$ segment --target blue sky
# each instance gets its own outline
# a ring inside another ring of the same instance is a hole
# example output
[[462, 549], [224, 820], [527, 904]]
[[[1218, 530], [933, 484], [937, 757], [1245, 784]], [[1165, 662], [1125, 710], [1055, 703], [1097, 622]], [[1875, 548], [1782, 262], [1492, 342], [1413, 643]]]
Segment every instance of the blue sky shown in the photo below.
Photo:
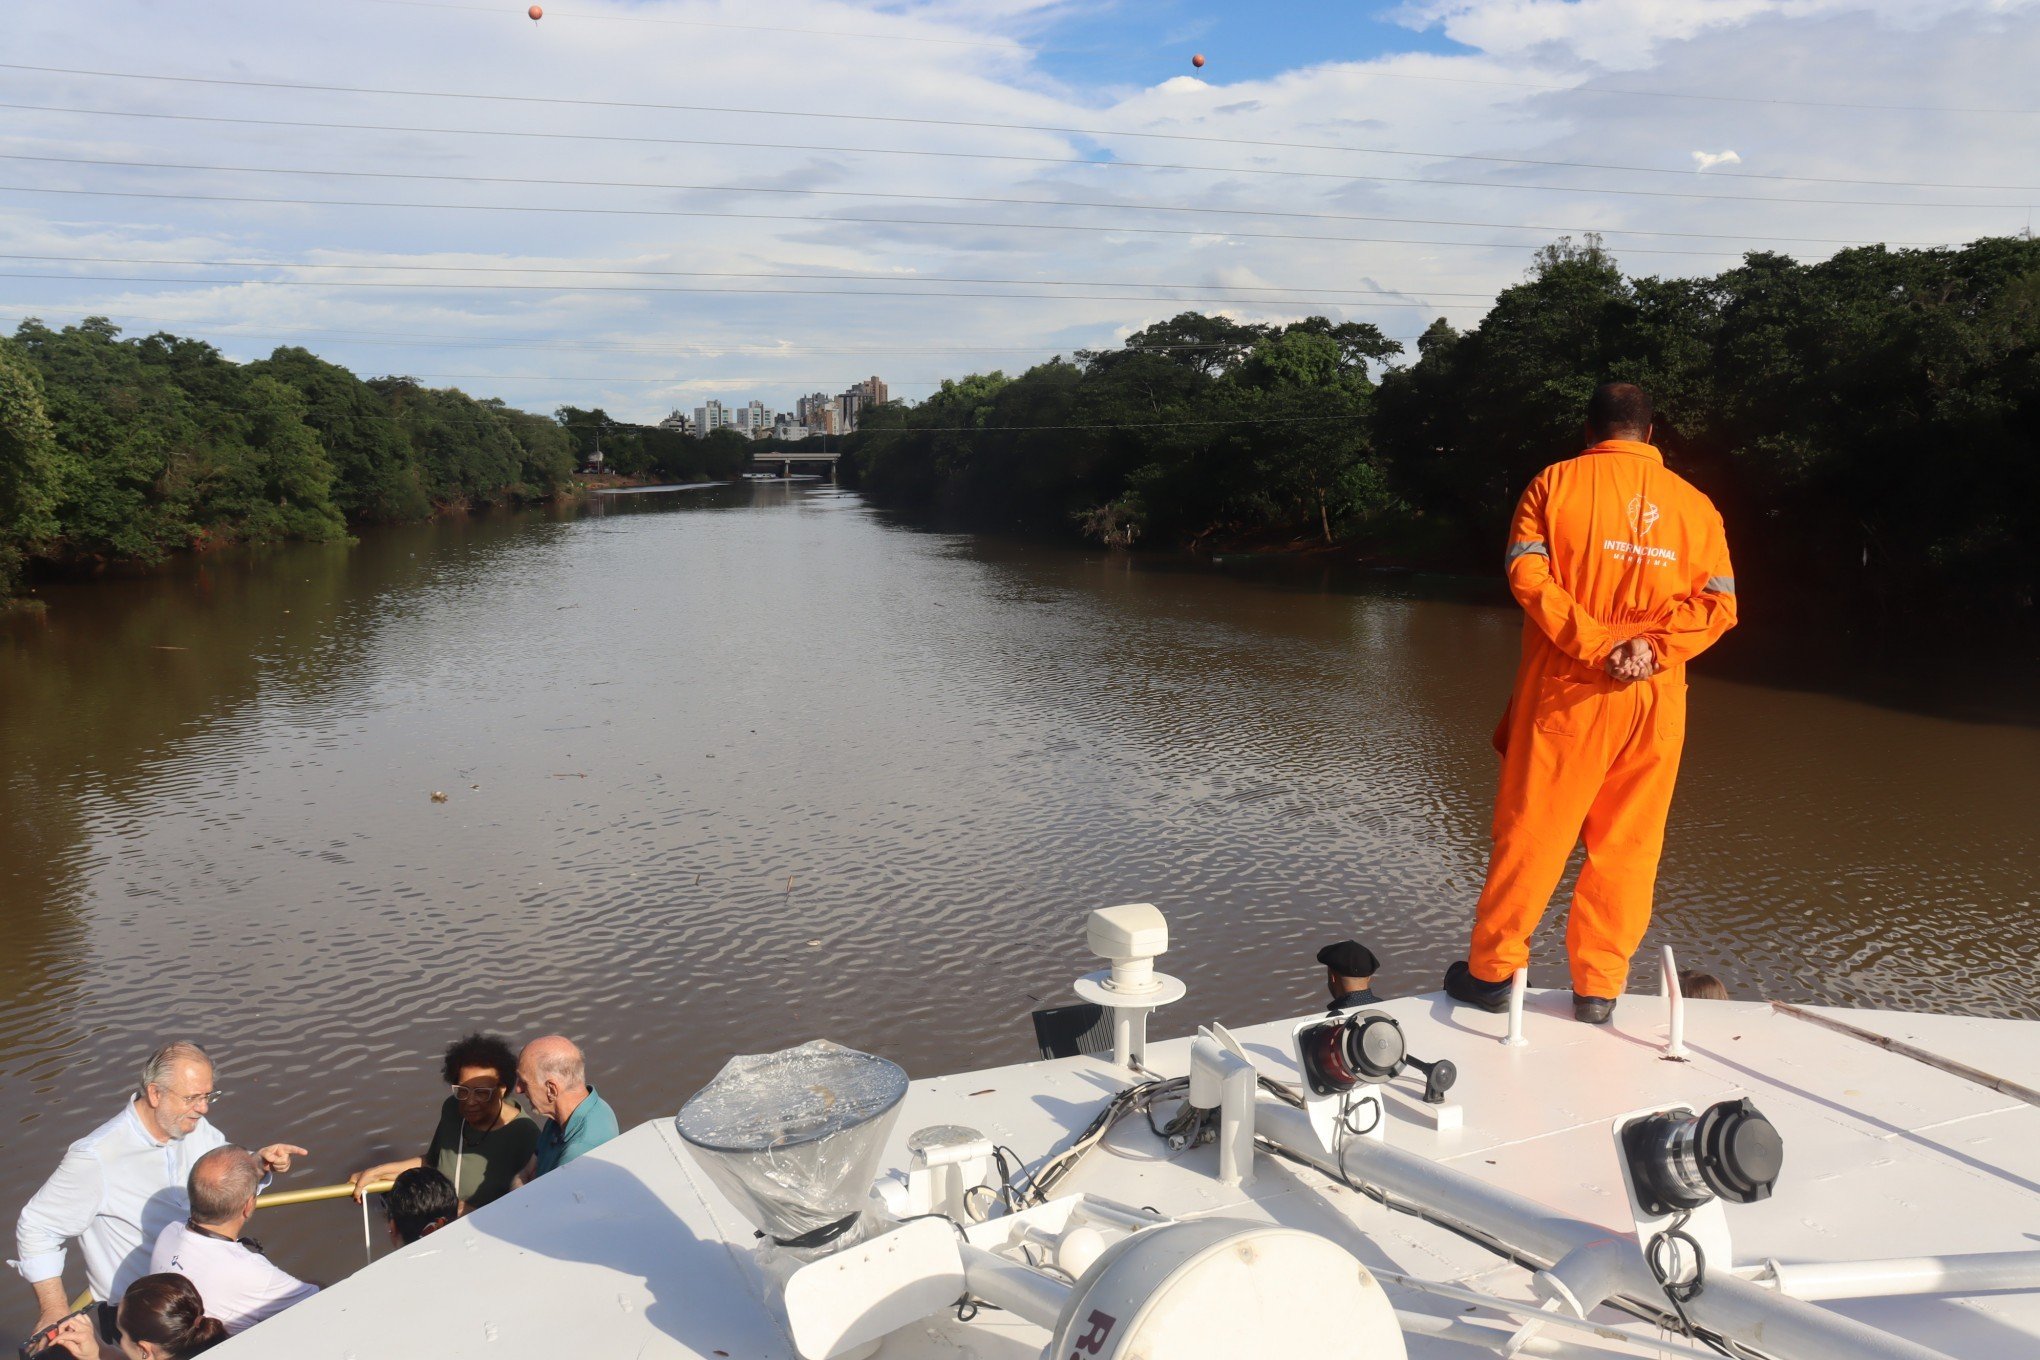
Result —
[[1193, 53], [1207, 56], [1203, 77], [1220, 83], [1259, 80], [1323, 62], [1361, 61], [1401, 52], [1464, 52], [1434, 25], [1417, 26], [1394, 20], [1403, 6], [1269, 0], [1265, 3], [1116, 3], [1064, 14], [1043, 34], [1039, 51], [1042, 70], [1075, 88], [1100, 90], [1151, 85], [1190, 71]]
[[1399, 7], [971, 0], [558, 0], [538, 25], [503, 0], [182, 0], [7, 0], [0, 104], [0, 327], [32, 314], [59, 325], [96, 312], [132, 330], [195, 334], [242, 360], [300, 343], [364, 374], [403, 373], [544, 412], [565, 403], [647, 420], [715, 398], [787, 407], [876, 372], [910, 400], [949, 377], [1109, 344], [1188, 307], [1268, 322], [1321, 313], [1410, 340], [1437, 317], [1469, 327], [1555, 235], [1595, 231], [1634, 274], [1713, 274], [1758, 248], [1818, 259], [1848, 243], [1951, 244], [2026, 226], [2040, 159], [2040, 115], [1978, 115], [1974, 108], [2039, 106], [2040, 0], [1405, 0]]

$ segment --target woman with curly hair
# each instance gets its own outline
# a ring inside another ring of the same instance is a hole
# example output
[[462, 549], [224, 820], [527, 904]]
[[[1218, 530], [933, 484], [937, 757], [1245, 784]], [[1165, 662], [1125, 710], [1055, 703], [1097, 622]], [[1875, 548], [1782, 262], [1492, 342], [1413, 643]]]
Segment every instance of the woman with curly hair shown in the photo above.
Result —
[[509, 1098], [516, 1084], [517, 1055], [501, 1037], [476, 1033], [459, 1039], [445, 1053], [442, 1072], [452, 1091], [441, 1109], [438, 1123], [424, 1156], [383, 1163], [360, 1170], [351, 1179], [357, 1201], [363, 1197], [363, 1187], [416, 1167], [431, 1166], [453, 1183], [462, 1213], [487, 1204], [507, 1193], [534, 1153], [540, 1130]]

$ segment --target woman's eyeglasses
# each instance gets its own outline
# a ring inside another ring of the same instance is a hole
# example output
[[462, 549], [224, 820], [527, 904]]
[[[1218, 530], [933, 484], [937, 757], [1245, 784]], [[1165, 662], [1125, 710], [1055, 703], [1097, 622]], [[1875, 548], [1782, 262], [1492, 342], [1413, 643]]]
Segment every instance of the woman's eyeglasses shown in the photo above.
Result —
[[458, 1101], [478, 1102], [503, 1095], [504, 1088], [492, 1085], [480, 1086], [453, 1085], [450, 1089]]

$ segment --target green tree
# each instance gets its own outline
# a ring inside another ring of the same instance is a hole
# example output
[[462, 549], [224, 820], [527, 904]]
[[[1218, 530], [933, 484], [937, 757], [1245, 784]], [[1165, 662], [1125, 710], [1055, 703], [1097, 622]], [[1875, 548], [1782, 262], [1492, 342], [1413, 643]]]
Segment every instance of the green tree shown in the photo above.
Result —
[[39, 374], [11, 342], [0, 338], [0, 600], [17, 588], [22, 561], [57, 535], [58, 457], [54, 431], [46, 411]]
[[320, 359], [302, 348], [286, 347], [275, 350], [268, 359], [247, 366], [251, 374], [271, 376], [293, 387], [305, 401], [305, 422], [315, 431], [333, 468], [333, 500], [341, 512], [355, 522], [399, 521], [423, 518], [432, 508], [420, 481], [409, 444], [383, 396], [347, 369]]

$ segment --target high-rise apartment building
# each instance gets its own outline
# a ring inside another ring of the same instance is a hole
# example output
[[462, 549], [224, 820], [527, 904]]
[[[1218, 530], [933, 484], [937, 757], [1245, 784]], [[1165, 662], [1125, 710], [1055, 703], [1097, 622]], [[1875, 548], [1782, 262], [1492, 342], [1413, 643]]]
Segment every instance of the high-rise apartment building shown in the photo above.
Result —
[[822, 424], [821, 412], [833, 405], [832, 399], [825, 393], [817, 392], [807, 396], [800, 397], [796, 403], [796, 414], [800, 423], [810, 427], [818, 427]]
[[733, 425], [735, 412], [725, 407], [718, 400], [710, 400], [703, 406], [695, 408], [694, 424], [696, 433], [704, 437], [716, 429], [727, 428]]

